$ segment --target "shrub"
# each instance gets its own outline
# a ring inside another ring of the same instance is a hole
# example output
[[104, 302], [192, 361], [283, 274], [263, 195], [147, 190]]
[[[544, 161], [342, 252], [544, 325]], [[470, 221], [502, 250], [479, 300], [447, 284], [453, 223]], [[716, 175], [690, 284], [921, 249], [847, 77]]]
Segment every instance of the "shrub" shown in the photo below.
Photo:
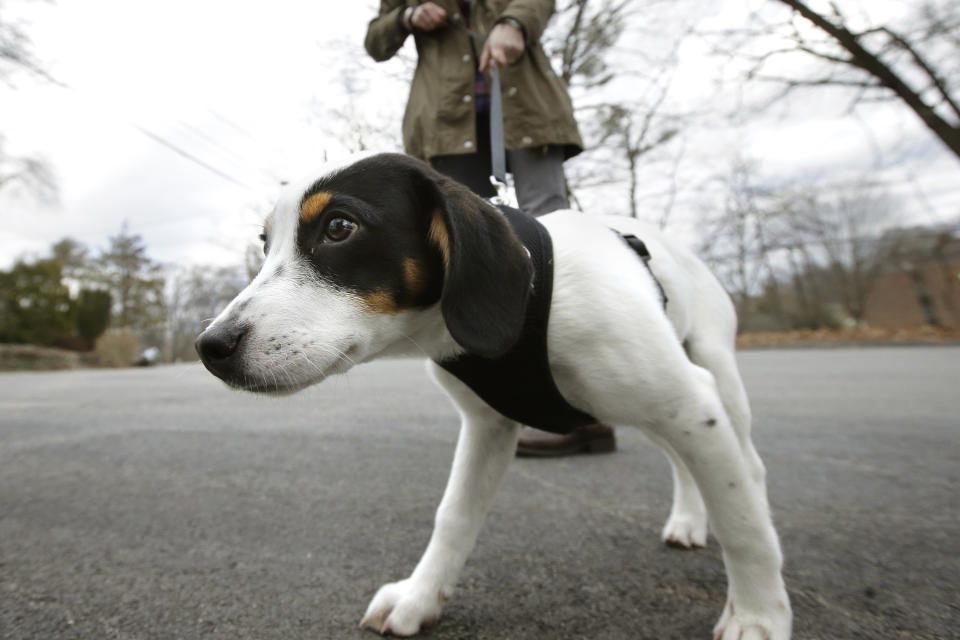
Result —
[[97, 340], [95, 350], [99, 365], [105, 367], [127, 367], [132, 365], [142, 348], [139, 338], [129, 329], [113, 329], [106, 332]]
[[109, 324], [110, 318], [112, 298], [109, 292], [100, 290], [89, 290], [85, 289], [80, 291], [78, 300], [76, 304], [76, 326], [78, 334], [88, 345], [93, 346], [98, 338], [103, 334]]

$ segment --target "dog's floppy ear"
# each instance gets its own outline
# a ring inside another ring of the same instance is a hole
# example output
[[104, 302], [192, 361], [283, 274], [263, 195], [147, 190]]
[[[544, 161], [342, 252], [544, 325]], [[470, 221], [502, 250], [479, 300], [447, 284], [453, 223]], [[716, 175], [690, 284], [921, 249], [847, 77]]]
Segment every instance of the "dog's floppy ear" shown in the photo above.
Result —
[[448, 329], [457, 343], [470, 352], [490, 359], [506, 353], [518, 339], [523, 328], [532, 275], [532, 267], [527, 252], [502, 214], [492, 206], [455, 181], [436, 174], [432, 180], [435, 198], [429, 230], [429, 240], [440, 252], [444, 263], [445, 273], [441, 301], [441, 310]]

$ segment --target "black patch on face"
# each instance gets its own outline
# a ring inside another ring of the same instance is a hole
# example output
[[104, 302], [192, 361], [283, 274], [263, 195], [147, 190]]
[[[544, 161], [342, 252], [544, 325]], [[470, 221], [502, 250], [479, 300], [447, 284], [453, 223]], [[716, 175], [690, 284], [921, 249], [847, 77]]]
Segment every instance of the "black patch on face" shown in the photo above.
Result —
[[[443, 284], [443, 266], [439, 251], [428, 243], [428, 232], [432, 213], [437, 205], [419, 163], [407, 157], [391, 154], [368, 158], [317, 181], [303, 196], [300, 206], [316, 193], [327, 192], [332, 197], [316, 217], [308, 221], [300, 220], [297, 237], [297, 250], [323, 280], [361, 295], [375, 295], [380, 299], [389, 298], [399, 309], [428, 306], [439, 300]], [[356, 224], [356, 229], [344, 240], [335, 242], [324, 236], [327, 227], [335, 218], [342, 218]], [[411, 263], [417, 267], [417, 286], [411, 286], [409, 274]]]

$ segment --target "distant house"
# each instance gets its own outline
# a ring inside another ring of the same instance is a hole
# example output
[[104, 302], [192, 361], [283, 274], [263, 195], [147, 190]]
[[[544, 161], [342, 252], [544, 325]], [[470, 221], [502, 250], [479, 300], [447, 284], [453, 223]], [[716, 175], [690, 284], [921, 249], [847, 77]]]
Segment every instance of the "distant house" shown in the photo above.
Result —
[[867, 298], [864, 319], [867, 325], [880, 328], [897, 328], [930, 325], [949, 327], [960, 327], [960, 237], [956, 228], [897, 230], [883, 239], [889, 248], [888, 258], [873, 283]]

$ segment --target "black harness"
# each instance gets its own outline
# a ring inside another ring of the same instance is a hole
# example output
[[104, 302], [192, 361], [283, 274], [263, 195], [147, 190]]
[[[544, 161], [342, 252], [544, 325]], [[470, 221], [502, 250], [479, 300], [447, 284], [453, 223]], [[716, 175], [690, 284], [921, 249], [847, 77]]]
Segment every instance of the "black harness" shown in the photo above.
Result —
[[[547, 348], [547, 330], [553, 283], [553, 251], [551, 239], [544, 226], [534, 218], [515, 209], [501, 206], [501, 210], [530, 255], [535, 270], [524, 326], [518, 341], [508, 353], [496, 359], [489, 359], [468, 353], [437, 363], [472, 389], [484, 401], [503, 415], [522, 424], [558, 434], [567, 434], [580, 427], [598, 422], [594, 417], [570, 404], [559, 392], [550, 370]], [[649, 269], [650, 254], [643, 242], [634, 236], [617, 234], [635, 251]], [[657, 282], [665, 306], [667, 298], [661, 285]]]

